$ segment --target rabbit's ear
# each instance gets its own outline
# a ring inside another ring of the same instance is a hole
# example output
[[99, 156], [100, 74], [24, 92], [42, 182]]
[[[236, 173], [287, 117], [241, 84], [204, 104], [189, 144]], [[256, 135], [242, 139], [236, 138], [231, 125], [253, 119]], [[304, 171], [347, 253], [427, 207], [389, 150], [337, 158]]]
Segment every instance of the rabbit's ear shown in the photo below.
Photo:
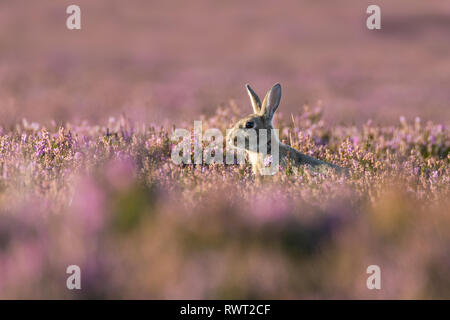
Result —
[[255, 114], [259, 114], [261, 110], [261, 102], [258, 96], [257, 95], [250, 86], [251, 85], [247, 84], [246, 85], [247, 92], [250, 98], [253, 109]]
[[263, 101], [262, 106], [262, 113], [265, 114], [266, 118], [271, 119], [272, 119], [274, 114], [278, 107], [281, 99], [281, 84], [277, 83], [268, 91]]

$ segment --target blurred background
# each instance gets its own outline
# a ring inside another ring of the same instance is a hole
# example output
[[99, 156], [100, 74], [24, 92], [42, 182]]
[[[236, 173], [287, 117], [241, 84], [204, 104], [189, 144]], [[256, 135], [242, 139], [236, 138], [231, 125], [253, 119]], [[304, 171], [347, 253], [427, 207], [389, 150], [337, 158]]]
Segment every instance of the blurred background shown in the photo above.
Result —
[[[366, 8], [374, 1], [274, 1], [212, 1], [204, 0], [182, 1], [114, 0], [40, 1], [4, 0], [0, 2], [0, 125], [9, 125], [25, 117], [32, 121], [104, 120], [125, 112], [129, 118], [154, 122], [166, 120], [176, 123], [181, 119], [194, 120], [199, 113], [212, 114], [218, 106], [233, 99], [249, 111], [247, 97], [243, 85], [249, 81], [261, 96], [274, 82], [281, 82], [284, 90], [281, 110], [285, 114], [294, 113], [304, 104], [323, 104], [326, 120], [336, 123], [362, 123], [369, 118], [386, 122], [397, 122], [400, 115], [441, 121], [449, 118], [450, 84], [450, 43], [448, 39], [450, 27], [450, 3], [440, 0], [423, 1], [419, 0], [375, 1], [382, 9], [382, 30], [370, 31], [366, 28]], [[82, 13], [82, 30], [72, 32], [66, 28], [66, 7], [71, 4], [80, 5]]]
[[[229, 298], [333, 298], [448, 299], [450, 295], [450, 214], [450, 120], [450, 2], [440, 0], [250, 1], [46, 0], [1, 0], [0, 13], [0, 298], [158, 298]], [[225, 129], [251, 110], [244, 84], [250, 82], [261, 97], [276, 81], [283, 84], [283, 101], [275, 120], [281, 140], [302, 152], [349, 169], [348, 177], [286, 166], [267, 180], [255, 178], [249, 165], [175, 165], [170, 159], [175, 143], [170, 137], [175, 124], [191, 129], [194, 121], [204, 115], [204, 128]], [[82, 269], [82, 291], [66, 289], [66, 267], [75, 264]], [[382, 30], [370, 31], [365, 27], [369, 3], [381, 6]], [[72, 3], [81, 6], [81, 30], [66, 29], [66, 7]], [[382, 268], [382, 290], [367, 290], [367, 266], [375, 264]]]

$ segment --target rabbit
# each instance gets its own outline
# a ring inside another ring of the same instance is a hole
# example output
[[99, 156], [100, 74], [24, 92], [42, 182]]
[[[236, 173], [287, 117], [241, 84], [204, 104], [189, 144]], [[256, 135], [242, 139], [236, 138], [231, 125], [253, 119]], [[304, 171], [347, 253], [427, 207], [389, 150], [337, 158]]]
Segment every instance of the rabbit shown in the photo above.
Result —
[[[272, 122], [274, 114], [280, 104], [281, 96], [281, 86], [278, 82], [268, 91], [262, 103], [258, 96], [248, 84], [246, 84], [247, 92], [250, 98], [253, 109], [253, 113], [238, 121], [228, 133], [227, 138], [227, 145], [237, 150], [236, 139], [237, 130], [245, 133], [245, 130], [254, 129], [258, 133], [259, 129], [267, 129], [267, 154], [258, 152], [259, 148], [250, 150], [248, 142], [246, 140], [245, 150], [249, 157], [249, 160], [252, 166], [252, 170], [255, 175], [260, 175], [264, 167], [265, 155], [271, 155], [271, 145], [278, 148], [279, 152], [279, 164], [284, 167], [289, 163], [297, 167], [305, 165], [308, 165], [315, 169], [324, 170], [331, 168], [341, 173], [345, 169], [338, 166], [312, 157], [302, 153], [291, 147], [280, 142], [275, 130], [271, 135], [273, 127]], [[276, 139], [272, 143], [271, 138]], [[271, 174], [277, 173], [273, 171]]]

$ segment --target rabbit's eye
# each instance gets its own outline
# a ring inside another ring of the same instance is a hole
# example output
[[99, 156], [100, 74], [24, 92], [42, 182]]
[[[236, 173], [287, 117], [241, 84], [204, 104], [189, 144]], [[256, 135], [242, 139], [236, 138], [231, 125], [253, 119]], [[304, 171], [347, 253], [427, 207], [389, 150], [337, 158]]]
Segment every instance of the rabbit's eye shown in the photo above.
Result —
[[246, 121], [245, 127], [248, 128], [253, 128], [254, 126], [254, 122], [250, 121], [248, 121], [247, 123]]

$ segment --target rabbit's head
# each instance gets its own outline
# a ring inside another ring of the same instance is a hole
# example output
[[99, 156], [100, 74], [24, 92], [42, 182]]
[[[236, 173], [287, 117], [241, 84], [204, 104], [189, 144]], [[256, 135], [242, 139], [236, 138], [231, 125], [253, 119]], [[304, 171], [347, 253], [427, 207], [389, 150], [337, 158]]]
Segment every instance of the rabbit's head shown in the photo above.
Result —
[[258, 96], [248, 84], [246, 86], [247, 92], [250, 98], [251, 104], [253, 109], [253, 113], [239, 120], [228, 133], [227, 140], [228, 146], [237, 147], [237, 133], [244, 134], [246, 139], [245, 144], [245, 150], [249, 148], [248, 139], [248, 132], [251, 131], [256, 132], [257, 137], [259, 137], [259, 129], [266, 129], [268, 139], [267, 142], [270, 147], [271, 130], [273, 129], [272, 122], [273, 116], [279, 105], [281, 97], [281, 85], [277, 83], [268, 91], [263, 101], [261, 102]]

